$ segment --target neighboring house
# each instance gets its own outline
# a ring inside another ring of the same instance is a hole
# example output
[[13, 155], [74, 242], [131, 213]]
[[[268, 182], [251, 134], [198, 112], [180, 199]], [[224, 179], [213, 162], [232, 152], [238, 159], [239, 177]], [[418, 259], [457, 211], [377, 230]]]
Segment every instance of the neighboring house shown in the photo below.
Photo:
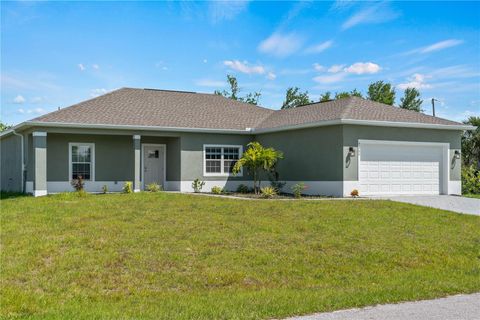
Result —
[[253, 184], [246, 171], [236, 176], [231, 175], [232, 166], [252, 140], [283, 151], [284, 157], [277, 166], [281, 181], [286, 181], [285, 191], [298, 181], [308, 184], [307, 194], [346, 196], [354, 189], [358, 189], [361, 195], [414, 194], [461, 194], [460, 167], [461, 132], [473, 128], [463, 124], [354, 97], [277, 111], [227, 99], [219, 95], [161, 90], [123, 88], [99, 97], [59, 110], [20, 124], [1, 134], [1, 190], [23, 191], [39, 195], [73, 190], [70, 181], [80, 175], [85, 178], [87, 191], [97, 192], [106, 184], [110, 191], [120, 191], [125, 181], [132, 181], [136, 192], [151, 182], [159, 183], [167, 190], [192, 191], [192, 181], [197, 178], [205, 181], [204, 191], [209, 191], [213, 185], [234, 189], [240, 184]]

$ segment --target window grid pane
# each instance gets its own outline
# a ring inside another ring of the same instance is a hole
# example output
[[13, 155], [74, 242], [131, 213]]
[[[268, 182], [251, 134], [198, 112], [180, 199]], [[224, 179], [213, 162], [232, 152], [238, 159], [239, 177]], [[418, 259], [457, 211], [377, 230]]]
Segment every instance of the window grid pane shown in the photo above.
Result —
[[240, 148], [236, 147], [205, 147], [205, 172], [208, 173], [231, 174], [233, 170], [234, 165], [238, 160], [240, 156]]
[[209, 173], [221, 173], [221, 161], [219, 160], [207, 160], [206, 163], [206, 172]]
[[71, 151], [72, 157], [71, 161], [72, 165], [72, 174], [71, 179], [77, 179], [80, 175], [85, 180], [91, 180], [91, 147], [86, 145], [73, 145]]

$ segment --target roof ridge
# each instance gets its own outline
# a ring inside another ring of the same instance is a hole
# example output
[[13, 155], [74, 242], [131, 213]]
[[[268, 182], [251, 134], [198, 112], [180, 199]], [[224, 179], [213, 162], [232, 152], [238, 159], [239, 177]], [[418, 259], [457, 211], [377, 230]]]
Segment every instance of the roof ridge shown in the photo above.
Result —
[[[352, 100], [356, 100], [355, 99], [359, 100], [368, 101], [372, 103], [376, 104], [384, 108], [388, 108], [392, 110], [404, 112], [409, 113], [413, 115], [419, 115], [424, 116], [435, 119], [439, 119], [459, 123], [459, 122], [439, 117], [423, 113], [424, 112], [418, 112], [413, 110], [401, 108], [400, 106], [391, 105], [384, 103], [364, 98], [363, 97], [351, 96], [344, 99], [352, 98]], [[348, 105], [349, 109], [356, 106], [350, 104]], [[342, 112], [342, 116], [344, 115]]]

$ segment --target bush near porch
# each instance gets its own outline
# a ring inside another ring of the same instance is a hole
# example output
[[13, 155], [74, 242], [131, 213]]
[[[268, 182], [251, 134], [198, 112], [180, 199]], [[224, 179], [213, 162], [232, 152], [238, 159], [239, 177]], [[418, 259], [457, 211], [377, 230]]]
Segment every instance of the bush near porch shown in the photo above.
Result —
[[250, 201], [165, 193], [116, 194], [78, 196], [71, 193], [38, 198], [9, 195], [1, 201], [1, 300], [0, 317], [39, 319], [65, 318], [80, 319], [105, 318], [168, 319], [266, 319], [375, 304], [432, 298], [454, 294], [480, 291], [480, 217], [456, 214], [435, 209], [387, 201], [364, 200], [360, 201]]

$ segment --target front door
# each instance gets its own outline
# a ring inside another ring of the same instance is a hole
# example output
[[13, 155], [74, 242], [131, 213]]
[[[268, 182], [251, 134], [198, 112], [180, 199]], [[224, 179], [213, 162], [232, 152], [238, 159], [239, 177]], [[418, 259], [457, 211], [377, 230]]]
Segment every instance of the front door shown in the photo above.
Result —
[[156, 183], [165, 188], [165, 147], [162, 145], [144, 145], [144, 152], [143, 156], [144, 162], [143, 174], [144, 174], [143, 180], [144, 188], [151, 183]]

